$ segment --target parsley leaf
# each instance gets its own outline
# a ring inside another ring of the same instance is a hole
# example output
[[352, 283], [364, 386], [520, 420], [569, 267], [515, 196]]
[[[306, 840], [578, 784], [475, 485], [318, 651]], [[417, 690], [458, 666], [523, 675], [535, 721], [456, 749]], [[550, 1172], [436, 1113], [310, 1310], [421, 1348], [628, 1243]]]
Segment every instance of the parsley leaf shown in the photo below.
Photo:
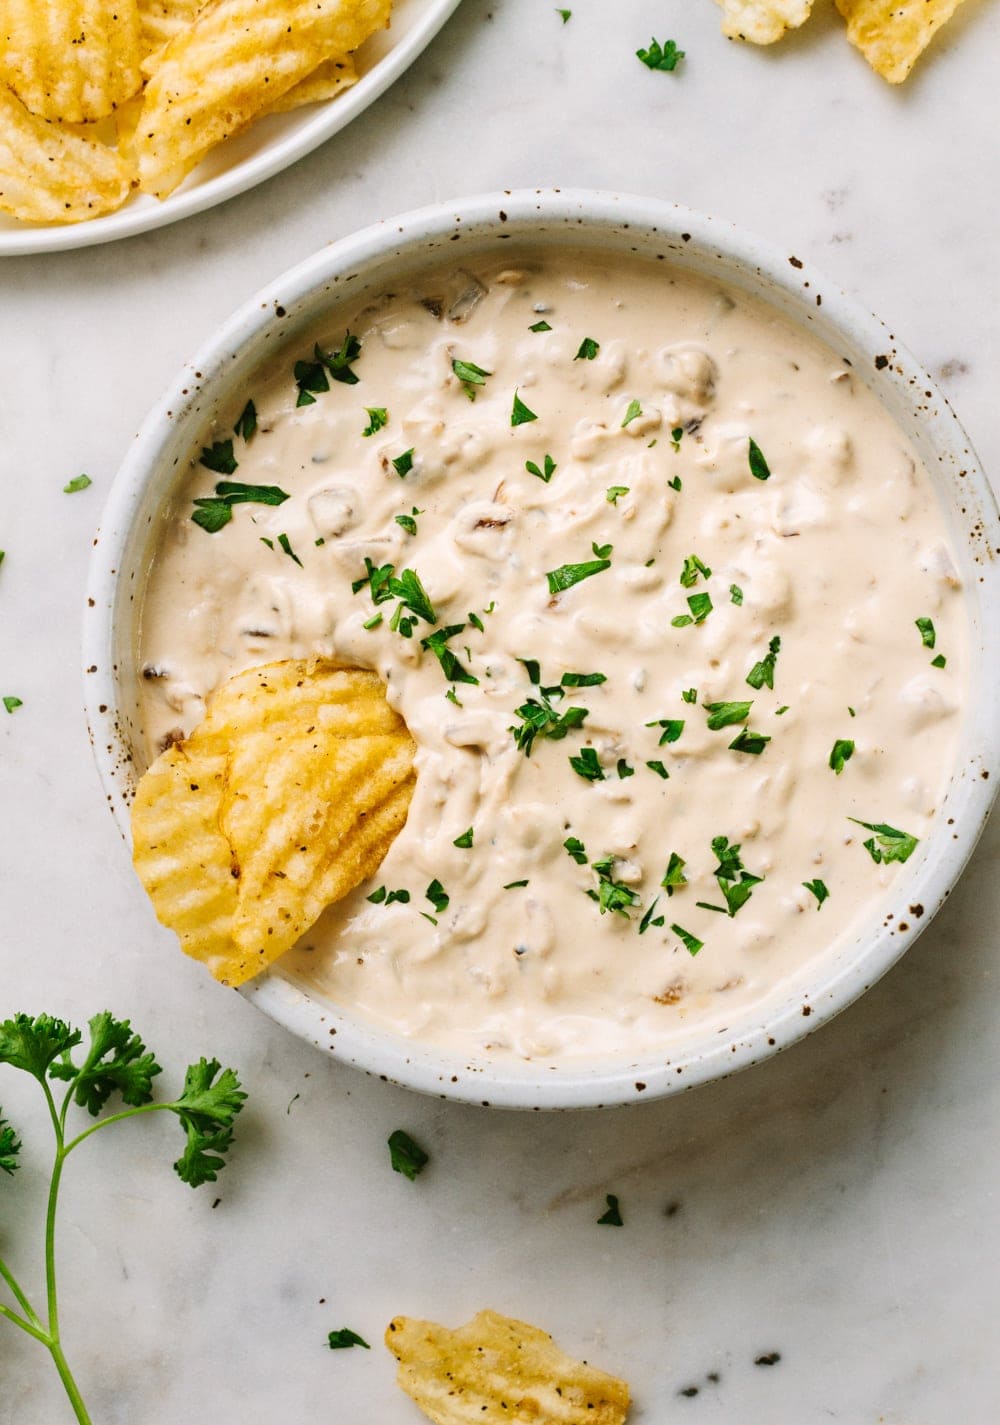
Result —
[[684, 874], [685, 860], [679, 856], [676, 852], [672, 852], [663, 878], [660, 885], [667, 890], [668, 897], [672, 896], [676, 888], [688, 884]]
[[936, 642], [936, 631], [932, 619], [928, 617], [920, 617], [915, 620], [915, 624], [920, 633], [923, 646], [929, 649], [933, 650]]
[[411, 898], [408, 890], [404, 888], [390, 891], [384, 885], [379, 887], [365, 898], [369, 903], [390, 905], [394, 903], [409, 904]]
[[42, 1083], [54, 1061], [81, 1042], [82, 1034], [61, 1020], [45, 1014], [34, 1017], [21, 1013], [0, 1023], [0, 1062], [27, 1072]]
[[697, 582], [699, 575], [703, 576], [706, 580], [711, 577], [712, 570], [707, 567], [697, 555], [691, 554], [685, 558], [679, 578], [682, 586], [690, 588]]
[[18, 708], [23, 706], [23, 701], [15, 695], [4, 695], [2, 700], [5, 710], [8, 714], [12, 714]]
[[753, 705], [752, 701], [723, 701], [704, 704], [705, 711], [709, 714], [707, 724], [708, 730], [714, 731], [745, 721], [748, 717]]
[[616, 505], [619, 498], [630, 493], [630, 487], [620, 486], [610, 486], [606, 492], [606, 502]]
[[653, 37], [648, 48], [641, 48], [635, 52], [637, 57], [649, 70], [673, 72], [676, 68], [679, 61], [685, 58], [685, 52], [677, 48], [676, 42], [670, 38], [661, 43]]
[[400, 478], [404, 478], [413, 469], [413, 462], [414, 448], [412, 447], [390, 461]]
[[727, 904], [724, 908], [700, 901], [696, 903], [699, 907], [725, 914], [732, 918], [750, 898], [754, 887], [762, 882], [764, 878], [748, 872], [742, 862], [739, 843], [729, 843], [727, 836], [721, 835], [712, 839], [711, 847], [719, 862], [713, 874]]
[[569, 757], [570, 766], [584, 779], [591, 782], [605, 780], [605, 774], [600, 764], [596, 750], [591, 747], [584, 747], [578, 755]]
[[195, 511], [190, 518], [208, 533], [216, 533], [232, 520], [232, 507], [237, 504], [256, 503], [275, 507], [279, 506], [289, 498], [288, 494], [278, 487], [248, 484], [243, 482], [221, 481], [215, 485], [215, 496], [194, 498]]
[[51, 1078], [73, 1082], [73, 1100], [96, 1117], [113, 1093], [117, 1092], [126, 1104], [137, 1107], [152, 1100], [152, 1079], [162, 1072], [152, 1053], [148, 1052], [128, 1020], [116, 1021], [108, 1010], [91, 1017], [89, 1024], [90, 1045], [79, 1069], [73, 1062], [70, 1049], [66, 1049], [50, 1068]]
[[294, 380], [298, 390], [297, 407], [315, 403], [315, 394], [329, 391], [329, 382], [327, 378], [323, 354], [318, 344], [314, 347], [314, 360], [301, 359], [295, 362], [293, 369]]
[[944, 655], [939, 654], [931, 660], [931, 666], [937, 668], [944, 668], [946, 665], [946, 659]]
[[71, 479], [63, 488], [63, 493], [73, 493], [81, 491], [91, 486], [92, 482], [89, 476], [84, 473]]
[[369, 1343], [351, 1329], [345, 1327], [329, 1332], [328, 1342], [330, 1349], [338, 1349], [351, 1348], [357, 1346], [366, 1349], [370, 1349]]
[[347, 330], [339, 351], [323, 354], [317, 345], [316, 354], [334, 380], [342, 384], [355, 385], [360, 381], [350, 365], [361, 355], [362, 344], [359, 338]]
[[469, 399], [473, 401], [476, 399], [476, 388], [485, 385], [485, 380], [493, 374], [473, 363], [458, 359], [452, 361], [452, 371], [462, 385]]
[[699, 625], [704, 622], [713, 609], [711, 597], [707, 592], [700, 592], [694, 595], [687, 596], [687, 602], [690, 610], [690, 614], [677, 616], [671, 619], [671, 625], [675, 627], [683, 627], [691, 625]]
[[557, 8], [556, 12], [562, 19], [564, 26], [572, 16], [572, 10]]
[[816, 910], [819, 910], [824, 902], [829, 896], [829, 891], [824, 882], [820, 878], [815, 880], [802, 883], [803, 887], [812, 893], [817, 902]]
[[586, 673], [572, 672], [565, 672], [560, 680], [562, 688], [573, 688], [595, 686], [601, 685], [607, 681], [606, 675], [599, 672]]
[[770, 736], [750, 731], [748, 728], [743, 728], [734, 740], [729, 745], [729, 749], [752, 755], [760, 755], [771, 739]]
[[671, 743], [675, 743], [679, 738], [685, 725], [683, 719], [662, 718], [645, 723], [645, 727], [659, 727], [663, 730], [657, 745], [661, 746]]
[[408, 1133], [401, 1129], [396, 1129], [387, 1140], [390, 1153], [390, 1158], [393, 1171], [400, 1173], [413, 1182], [429, 1161], [429, 1156], [413, 1139]]
[[676, 923], [671, 925], [671, 929], [680, 939], [692, 957], [696, 956], [705, 943]]
[[19, 1165], [16, 1159], [22, 1145], [10, 1124], [0, 1115], [0, 1169], [9, 1175], [13, 1175]]
[[591, 863], [591, 869], [598, 875], [598, 889], [587, 889], [587, 895], [598, 904], [602, 915], [610, 911], [629, 919], [631, 909], [640, 903], [640, 898], [637, 893], [625, 884], [614, 879], [613, 871], [616, 858], [612, 854]]
[[849, 816], [848, 820], [874, 833], [873, 837], [863, 843], [873, 861], [877, 864], [896, 862], [902, 863], [909, 859], [919, 842], [917, 837], [886, 824], [870, 824]]
[[570, 856], [577, 864], [586, 864], [588, 859], [584, 844], [578, 838], [570, 836], [564, 841], [563, 845]]
[[387, 425], [389, 417], [387, 408], [371, 408], [365, 407], [366, 412], [369, 418], [368, 423], [362, 432], [362, 437], [369, 437]]
[[[676, 452], [680, 452], [681, 443], [684, 433], [684, 427], [678, 426], [671, 430], [670, 435], [670, 439], [673, 450]], [[675, 487], [678, 491], [681, 487], [680, 486], [679, 480]], [[673, 484], [673, 480], [669, 483]]]
[[735, 584], [730, 584], [730, 590], [731, 600], [734, 605], [742, 605], [744, 598], [743, 592], [741, 588]]
[[515, 389], [510, 420], [511, 427], [515, 427], [538, 420], [537, 416], [520, 398], [517, 390]]
[[432, 653], [437, 657], [445, 677], [449, 682], [478, 685], [479, 680], [461, 664], [457, 656], [447, 645], [449, 640], [462, 632], [465, 627], [464, 623], [437, 629], [421, 641], [421, 646]]
[[595, 359], [599, 352], [600, 348], [599, 343], [589, 337], [585, 337], [581, 343], [573, 360], [591, 360]]
[[249, 399], [244, 407], [233, 428], [235, 434], [247, 442], [251, 441], [257, 430], [257, 413], [254, 399]]
[[239, 466], [234, 456], [232, 438], [221, 441], [216, 441], [209, 447], [202, 448], [199, 463], [215, 473], [228, 475], [234, 473]]
[[416, 520], [417, 516], [421, 515], [424, 511], [412, 506], [410, 515], [398, 515], [394, 517], [396, 523], [408, 533], [415, 536], [418, 531]]
[[282, 533], [277, 536], [278, 543], [283, 552], [295, 562], [299, 567], [303, 567], [302, 562], [293, 549], [290, 543], [289, 537], [286, 533]]
[[629, 764], [625, 758], [619, 758], [616, 765], [617, 774], [620, 780], [624, 780], [634, 775], [635, 769]]
[[764, 481], [770, 478], [771, 471], [761, 449], [753, 439], [749, 437], [748, 454], [748, 460], [750, 471], [754, 478]]
[[574, 564], [566, 564], [553, 571], [547, 571], [546, 576], [550, 594], [557, 595], [578, 583], [611, 567], [611, 560], [608, 556], [611, 552], [612, 546], [599, 546], [595, 544], [591, 547], [598, 556], [595, 560]]
[[689, 704], [693, 704], [697, 702], [697, 688], [689, 688], [682, 691], [681, 697], [684, 702]]
[[544, 457], [543, 468], [539, 467], [535, 461], [525, 461], [525, 467], [526, 471], [547, 484], [551, 479], [557, 468], [557, 464], [552, 458], [547, 452]]
[[218, 1173], [225, 1164], [223, 1156], [232, 1143], [234, 1121], [246, 1098], [235, 1072], [228, 1068], [220, 1071], [219, 1061], [202, 1059], [188, 1067], [183, 1092], [174, 1108], [187, 1134], [187, 1143], [184, 1151], [173, 1167], [182, 1181], [193, 1187], [216, 1181]]
[[450, 902], [450, 897], [436, 877], [429, 884], [425, 893], [426, 899], [431, 903], [438, 914], [442, 913], [447, 909]]
[[543, 319], [529, 326], [529, 330], [534, 333], [539, 333], [551, 331], [552, 327], [548, 322]]
[[661, 760], [653, 760], [645, 762], [645, 766], [656, 773], [660, 778], [665, 780], [669, 779], [670, 773]]
[[473, 845], [474, 829], [471, 825], [467, 830], [454, 840], [452, 844], [457, 848], [462, 849], [471, 849]]
[[655, 914], [659, 899], [657, 895], [652, 902], [643, 915], [638, 928], [639, 935], [643, 935], [650, 926], [661, 927], [665, 924], [665, 917], [661, 915], [655, 918]]
[[639, 417], [642, 413], [641, 405], [638, 399], [632, 399], [629, 404], [621, 424], [621, 428], [625, 428], [634, 420]]
[[581, 727], [589, 714], [587, 709], [572, 706], [560, 714], [553, 707], [548, 696], [542, 694], [540, 699], [531, 698], [515, 710], [518, 717], [522, 719], [520, 726], [513, 725], [507, 729], [513, 734], [516, 747], [530, 757], [536, 736], [554, 740], [563, 740], [570, 731]]
[[843, 771], [844, 767], [853, 755], [855, 748], [854, 740], [844, 739], [838, 739], [834, 742], [829, 759], [829, 767], [839, 776]]
[[613, 1194], [606, 1194], [607, 1210], [597, 1220], [597, 1225], [609, 1225], [619, 1227], [624, 1225], [619, 1206], [619, 1198]]
[[769, 650], [762, 660], [756, 663], [746, 677], [746, 683], [756, 690], [760, 690], [765, 685], [772, 690], [774, 685], [773, 679], [777, 656], [780, 650], [781, 642], [780, 636], [773, 636], [769, 642]]

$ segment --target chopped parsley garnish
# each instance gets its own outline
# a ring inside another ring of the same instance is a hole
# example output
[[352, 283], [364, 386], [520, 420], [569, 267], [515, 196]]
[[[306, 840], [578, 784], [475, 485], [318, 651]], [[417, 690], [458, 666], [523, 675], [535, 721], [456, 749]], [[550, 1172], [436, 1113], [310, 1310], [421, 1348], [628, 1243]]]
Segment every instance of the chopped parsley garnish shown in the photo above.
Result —
[[286, 533], [282, 533], [277, 536], [278, 543], [283, 552], [295, 562], [299, 567], [303, 567], [302, 562], [293, 549], [290, 543], [289, 537]]
[[700, 575], [707, 579], [711, 577], [712, 570], [707, 567], [697, 555], [691, 554], [685, 558], [679, 578], [682, 586], [686, 588], [694, 587]]
[[216, 533], [231, 521], [233, 505], [244, 503], [256, 503], [272, 506], [279, 506], [289, 498], [288, 494], [276, 486], [260, 486], [238, 482], [222, 481], [216, 484], [214, 497], [197, 497], [193, 502], [196, 507], [191, 519], [207, 533]]
[[730, 590], [731, 602], [736, 605], [742, 605], [744, 598], [742, 589], [734, 583], [730, 585]]
[[562, 688], [573, 688], [595, 686], [601, 685], [607, 681], [607, 676], [599, 672], [585, 673], [567, 672], [562, 675], [560, 682]]
[[346, 330], [340, 349], [322, 356], [317, 347], [320, 357], [334, 381], [350, 385], [358, 384], [359, 379], [351, 368], [351, 364], [360, 356], [362, 348], [361, 340]]
[[679, 49], [674, 40], [668, 39], [661, 43], [653, 37], [648, 48], [641, 48], [635, 52], [637, 57], [649, 70], [672, 72], [676, 69], [678, 62], [685, 58], [685, 52]]
[[366, 621], [362, 625], [365, 630], [371, 630], [379, 626], [384, 620], [382, 612], [378, 612]]
[[595, 542], [592, 547], [594, 553], [597, 557], [593, 560], [575, 564], [566, 564], [546, 574], [550, 594], [557, 595], [578, 583], [609, 568], [611, 564], [610, 556], [613, 547], [609, 545], [598, 546]]
[[684, 727], [684, 720], [678, 719], [662, 718], [645, 723], [645, 727], [658, 727], [662, 729], [658, 745], [662, 746], [670, 743], [674, 743], [679, 739]]
[[566, 24], [572, 15], [572, 10], [568, 9], [557, 8], [555, 12], [561, 17], [563, 24]]
[[936, 642], [936, 631], [932, 619], [928, 617], [920, 617], [915, 620], [915, 624], [920, 633], [922, 643], [924, 647], [933, 650]]
[[630, 493], [630, 487], [620, 486], [615, 485], [608, 488], [606, 492], [606, 502], [616, 505], [619, 498]]
[[526, 756], [530, 756], [536, 736], [554, 740], [563, 740], [570, 731], [581, 727], [588, 714], [588, 710], [577, 707], [570, 707], [560, 714], [553, 708], [548, 696], [543, 693], [540, 700], [531, 698], [516, 709], [516, 715], [522, 719], [521, 726], [511, 726], [508, 730], [513, 734], [516, 747], [524, 752]]
[[366, 898], [370, 903], [390, 905], [396, 902], [407, 905], [411, 899], [409, 890], [404, 888], [390, 891], [383, 885], [370, 894]]
[[874, 833], [873, 837], [862, 843], [876, 864], [896, 862], [906, 862], [918, 844], [918, 838], [886, 824], [870, 824], [849, 816], [848, 820]]
[[298, 392], [296, 406], [301, 407], [315, 402], [315, 394], [328, 391], [329, 385], [321, 349], [316, 345], [315, 350], [315, 359], [311, 361], [304, 359], [296, 361], [293, 368], [293, 373]]
[[421, 647], [434, 654], [440, 664], [446, 680], [452, 683], [460, 683], [478, 686], [479, 680], [461, 664], [456, 654], [447, 646], [450, 639], [463, 632], [465, 625], [459, 624], [437, 629], [431, 634], [421, 640]]
[[834, 742], [829, 759], [829, 766], [838, 776], [842, 773], [845, 765], [852, 758], [855, 748], [854, 740], [844, 739], [838, 739]]
[[199, 458], [199, 463], [213, 472], [226, 475], [234, 473], [239, 466], [234, 456], [232, 439], [227, 439], [222, 441], [216, 441], [209, 447], [204, 447]]
[[659, 899], [657, 895], [652, 902], [643, 915], [638, 928], [639, 935], [643, 935], [650, 926], [658, 928], [665, 924], [665, 917], [661, 915], [654, 918]]
[[425, 897], [431, 903], [438, 914], [444, 913], [450, 902], [450, 898], [439, 880], [435, 878], [431, 881], [426, 890]]
[[523, 879], [503, 885], [502, 889], [507, 890], [526, 887], [530, 884], [528, 879]]
[[753, 439], [749, 437], [748, 454], [748, 460], [750, 471], [754, 478], [764, 481], [770, 478], [771, 471], [761, 449]]
[[679, 476], [675, 476], [667, 482], [669, 487], [680, 493], [682, 487], [682, 483]]
[[605, 774], [600, 764], [596, 750], [591, 747], [584, 747], [578, 755], [569, 757], [570, 766], [584, 779], [593, 782], [605, 779]]
[[729, 749], [752, 755], [760, 755], [771, 739], [770, 736], [750, 731], [748, 728], [743, 728], [737, 736], [729, 745]]
[[543, 319], [533, 324], [529, 327], [529, 330], [534, 333], [540, 333], [553, 330], [552, 329], [551, 325]]
[[526, 423], [533, 422], [539, 418], [521, 399], [515, 389], [510, 420], [511, 427], [516, 427]]
[[615, 880], [613, 873], [616, 859], [612, 854], [591, 863], [591, 867], [598, 877], [598, 889], [589, 888], [586, 895], [599, 904], [601, 915], [605, 914], [609, 911], [617, 913], [629, 920], [631, 908], [639, 904], [640, 898], [635, 891], [623, 883]]
[[781, 716], [785, 714], [789, 709], [789, 705], [784, 705], [776, 709], [775, 716]]
[[704, 943], [692, 934], [676, 923], [671, 925], [671, 929], [680, 939], [692, 957], [697, 955]]
[[619, 1207], [619, 1198], [613, 1194], [606, 1194], [607, 1210], [597, 1220], [597, 1225], [610, 1225], [618, 1227], [624, 1226]]
[[675, 627], [683, 627], [691, 625], [699, 625], [704, 622], [713, 609], [711, 597], [706, 591], [687, 596], [687, 602], [690, 610], [690, 614], [677, 616], [671, 619], [671, 625]]
[[[675, 452], [679, 452], [682, 438], [684, 434], [684, 428], [679, 426], [671, 430], [670, 435], [671, 445]], [[680, 489], [679, 482], [676, 488]]]
[[257, 413], [254, 399], [249, 399], [244, 407], [233, 428], [235, 434], [247, 442], [251, 440], [257, 431]]
[[828, 898], [830, 893], [824, 882], [820, 879], [815, 879], [812, 881], [802, 883], [803, 887], [812, 893], [817, 902], [816, 910], [820, 909], [824, 901]]
[[429, 1156], [403, 1129], [396, 1129], [387, 1140], [390, 1153], [390, 1159], [393, 1170], [402, 1174], [410, 1180], [414, 1180], [429, 1162]]
[[415, 536], [418, 531], [416, 520], [417, 516], [421, 515], [423, 511], [413, 506], [409, 515], [399, 515], [395, 516], [395, 522], [408, 533]]
[[357, 1346], [366, 1349], [370, 1349], [369, 1343], [351, 1329], [345, 1327], [330, 1332], [328, 1338], [329, 1348], [334, 1349], [343, 1349]]
[[402, 478], [412, 471], [413, 465], [414, 448], [411, 448], [400, 455], [392, 459], [391, 462], [397, 474]]
[[937, 668], [944, 668], [946, 665], [946, 659], [944, 655], [939, 654], [931, 660], [931, 666]]
[[681, 695], [683, 702], [690, 704], [695, 704], [697, 701], [697, 688], [689, 688], [682, 691]]
[[563, 843], [564, 848], [573, 860], [578, 864], [586, 864], [588, 859], [584, 844], [578, 838], [570, 836]]
[[599, 343], [589, 337], [585, 337], [581, 343], [573, 360], [591, 360], [595, 359], [599, 352], [600, 348]]
[[687, 880], [684, 874], [685, 860], [679, 856], [676, 852], [672, 852], [663, 878], [660, 884], [667, 891], [668, 897], [673, 895], [675, 889], [686, 884]]
[[2, 699], [3, 705], [7, 713], [11, 714], [18, 708], [23, 707], [23, 701], [15, 695], [5, 695]]
[[769, 642], [769, 650], [762, 660], [756, 663], [746, 677], [746, 683], [758, 691], [765, 685], [772, 690], [774, 685], [774, 673], [777, 656], [780, 650], [781, 642], [780, 636], [775, 635]]
[[669, 779], [670, 773], [661, 760], [652, 760], [645, 763], [646, 767], [653, 771], [664, 780]]
[[701, 908], [725, 914], [732, 918], [750, 899], [754, 887], [762, 882], [764, 878], [748, 872], [743, 865], [740, 854], [740, 845], [736, 843], [729, 844], [727, 837], [723, 835], [713, 838], [711, 845], [713, 853], [717, 856], [719, 863], [714, 872], [720, 890], [726, 902], [726, 907], [721, 907], [701, 901], [695, 903]]
[[370, 437], [388, 424], [389, 415], [386, 408], [371, 408], [365, 407], [366, 412], [369, 418], [367, 426], [362, 431], [362, 437]]
[[[437, 623], [437, 615], [416, 572], [408, 569], [403, 570], [397, 578], [393, 564], [375, 566], [366, 555], [365, 560], [366, 572], [364, 576], [352, 582], [352, 592], [357, 595], [365, 586], [369, 587], [373, 602], [378, 605], [397, 597], [400, 601], [390, 620], [389, 628], [407, 638], [412, 637], [414, 623], [421, 618], [431, 625]], [[412, 617], [403, 616], [404, 608], [409, 610]]]
[[477, 613], [473, 612], [469, 612], [468, 617], [468, 623], [481, 632], [485, 632], [485, 626]]
[[744, 722], [748, 717], [753, 704], [752, 701], [725, 701], [709, 703], [703, 705], [708, 715], [707, 725], [708, 730], [716, 731], [728, 726]]
[[457, 696], [457, 695], [454, 687], [449, 687], [445, 693], [445, 698], [451, 702], [456, 706], [460, 708], [465, 707]]
[[473, 363], [458, 359], [452, 361], [452, 371], [462, 385], [469, 399], [473, 401], [476, 399], [476, 388], [485, 385], [485, 380], [493, 374]]
[[471, 825], [467, 830], [454, 840], [452, 844], [457, 848], [462, 849], [471, 849], [473, 845], [474, 829]]
[[616, 768], [619, 779], [623, 780], [634, 775], [635, 769], [629, 764], [625, 758], [620, 758], [617, 762]]
[[315, 395], [329, 390], [328, 376], [339, 383], [351, 385], [358, 384], [359, 379], [350, 364], [360, 356], [362, 347], [359, 339], [347, 330], [339, 351], [326, 353], [316, 343], [312, 360], [300, 360], [295, 363], [293, 370], [294, 379], [299, 392], [296, 405], [301, 407], [315, 402]]
[[533, 461], [525, 461], [525, 468], [527, 472], [540, 479], [547, 484], [551, 479], [558, 466], [549, 453], [545, 453], [542, 469]]
[[634, 420], [639, 417], [642, 413], [641, 405], [638, 399], [632, 399], [629, 404], [621, 424], [621, 428], [625, 428]]

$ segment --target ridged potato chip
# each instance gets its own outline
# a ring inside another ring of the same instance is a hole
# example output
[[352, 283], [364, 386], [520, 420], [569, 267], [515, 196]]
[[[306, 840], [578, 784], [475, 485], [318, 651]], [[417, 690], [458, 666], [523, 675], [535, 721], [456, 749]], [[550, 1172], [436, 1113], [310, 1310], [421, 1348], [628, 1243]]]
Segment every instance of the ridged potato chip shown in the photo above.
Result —
[[723, 10], [722, 31], [728, 38], [745, 40], [760, 45], [771, 44], [781, 39], [787, 30], [801, 26], [808, 18], [812, 9], [813, 0], [716, 0]]
[[143, 59], [143, 72], [148, 72], [146, 68], [147, 57], [166, 46], [174, 38], [193, 23], [197, 15], [205, 6], [207, 0], [138, 0]]
[[215, 0], [162, 51], [147, 87], [135, 144], [142, 190], [163, 197], [173, 190], [213, 146], [242, 129], [329, 59], [348, 54], [389, 21], [390, 0], [227, 0]]
[[264, 110], [262, 114], [284, 113], [306, 105], [331, 99], [357, 82], [359, 78], [352, 54], [326, 61], [304, 79], [287, 91]]
[[0, 77], [17, 95], [29, 111], [44, 118], [76, 122], [100, 120], [137, 92], [141, 85], [141, 46], [139, 17], [136, 0], [4, 0], [0, 8]]
[[131, 188], [131, 167], [116, 151], [69, 132], [29, 112], [13, 93], [0, 84], [0, 209], [22, 220], [61, 223], [75, 222], [117, 209], [126, 200]]
[[385, 1343], [400, 1362], [396, 1381], [435, 1425], [568, 1425], [623, 1425], [631, 1400], [627, 1383], [564, 1355], [545, 1331], [489, 1310], [483, 1310], [464, 1327], [453, 1331], [431, 1322], [397, 1316], [386, 1330]]
[[140, 781], [132, 812], [134, 864], [162, 922], [176, 931], [186, 952], [203, 961], [221, 982], [239, 986], [291, 947], [327, 907], [375, 872], [405, 822], [414, 786], [414, 743], [401, 719], [388, 705], [378, 676], [327, 662], [290, 660], [243, 672], [222, 685], [211, 701], [205, 720], [188, 739], [165, 750]]
[[837, 7], [847, 23], [848, 38], [862, 53], [876, 71], [894, 85], [903, 82], [935, 34], [953, 15], [962, 0], [837, 0]]

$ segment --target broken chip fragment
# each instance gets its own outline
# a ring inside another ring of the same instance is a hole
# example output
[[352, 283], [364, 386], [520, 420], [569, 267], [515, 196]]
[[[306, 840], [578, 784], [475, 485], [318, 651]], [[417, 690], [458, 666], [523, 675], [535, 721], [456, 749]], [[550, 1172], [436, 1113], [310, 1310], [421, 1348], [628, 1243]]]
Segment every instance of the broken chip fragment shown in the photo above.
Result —
[[400, 716], [390, 708], [378, 675], [321, 660], [289, 660], [244, 671], [222, 684], [211, 699], [206, 718], [188, 738], [164, 750], [140, 781], [132, 811], [133, 862], [161, 921], [177, 933], [184, 951], [205, 963], [218, 980], [235, 987], [259, 973], [293, 945], [329, 905], [342, 898], [376, 871], [406, 819], [415, 781], [415, 745]]
[[627, 1383], [565, 1355], [543, 1330], [489, 1310], [480, 1311], [466, 1326], [453, 1330], [431, 1322], [399, 1316], [393, 1319], [386, 1331], [385, 1343], [399, 1361], [397, 1383], [435, 1425], [560, 1425], [624, 1425], [631, 1400]]

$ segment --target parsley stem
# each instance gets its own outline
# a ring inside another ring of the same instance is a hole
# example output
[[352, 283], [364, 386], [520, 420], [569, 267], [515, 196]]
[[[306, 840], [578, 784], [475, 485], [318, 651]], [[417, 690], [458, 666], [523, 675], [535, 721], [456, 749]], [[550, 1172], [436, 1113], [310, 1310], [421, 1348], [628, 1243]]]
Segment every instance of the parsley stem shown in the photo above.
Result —
[[67, 1395], [74, 1409], [79, 1425], [92, 1425], [91, 1418], [83, 1401], [64, 1355], [58, 1339], [53, 1339], [48, 1342], [50, 1352]]
[[[36, 1325], [20, 1316], [8, 1307], [0, 1304], [0, 1316], [12, 1322], [27, 1333], [47, 1346], [49, 1345], [49, 1338], [40, 1325]], [[16, 1290], [10, 1277], [4, 1272], [4, 1276], [12, 1290]]]
[[[34, 1310], [13, 1274], [0, 1257], [0, 1274], [8, 1286], [11, 1292], [24, 1312], [27, 1319], [33, 1327], [38, 1328], [37, 1332], [33, 1331], [32, 1334], [42, 1333], [42, 1322]], [[18, 1324], [23, 1325], [22, 1319], [6, 1307], [0, 1306], [0, 1311]]]
[[69, 1143], [64, 1150], [64, 1156], [68, 1156], [72, 1151], [93, 1134], [110, 1125], [140, 1114], [166, 1110], [178, 1112], [178, 1104], [173, 1102], [156, 1102], [142, 1105], [105, 1117], [92, 1124]]

